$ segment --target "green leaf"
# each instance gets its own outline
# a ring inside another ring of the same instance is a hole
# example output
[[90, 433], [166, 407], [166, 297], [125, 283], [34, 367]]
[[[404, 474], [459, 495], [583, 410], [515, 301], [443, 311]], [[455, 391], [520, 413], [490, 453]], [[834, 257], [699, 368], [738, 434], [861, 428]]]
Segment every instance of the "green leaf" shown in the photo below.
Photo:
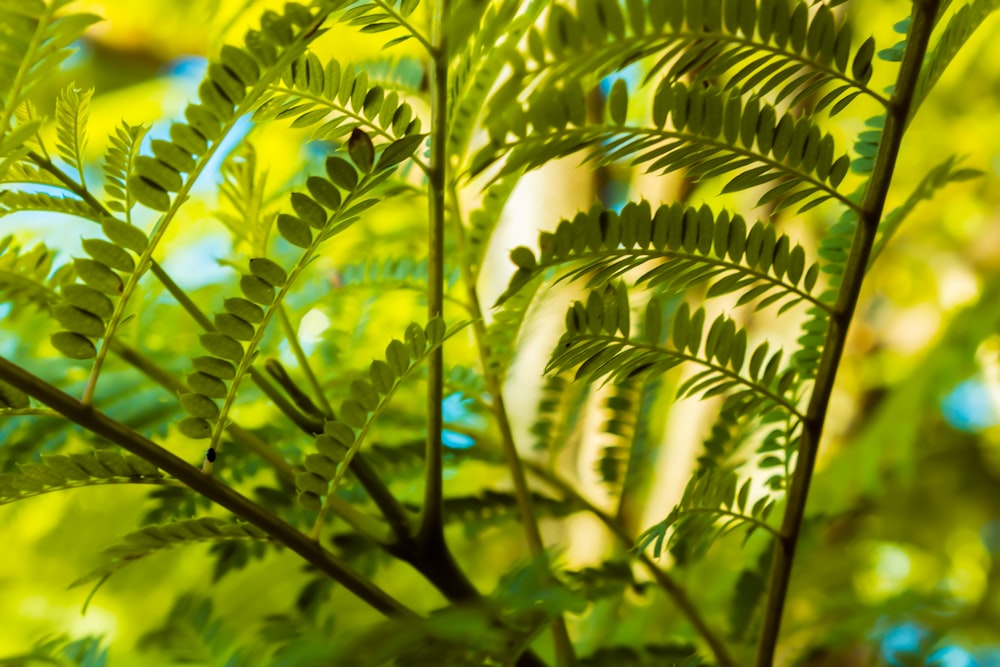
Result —
[[369, 135], [359, 128], [354, 128], [348, 141], [348, 152], [355, 165], [363, 172], [368, 173], [372, 171], [375, 151], [374, 146]]

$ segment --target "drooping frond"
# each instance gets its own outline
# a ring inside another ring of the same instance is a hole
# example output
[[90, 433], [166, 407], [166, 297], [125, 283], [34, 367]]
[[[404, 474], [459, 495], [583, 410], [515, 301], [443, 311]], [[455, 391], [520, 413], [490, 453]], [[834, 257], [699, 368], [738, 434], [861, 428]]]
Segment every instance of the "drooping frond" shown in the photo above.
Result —
[[364, 69], [356, 70], [332, 58], [324, 65], [314, 53], [306, 52], [291, 62], [282, 74], [282, 80], [271, 85], [267, 100], [254, 111], [254, 121], [271, 120], [291, 120], [291, 128], [316, 127], [310, 138], [317, 140], [335, 141], [349, 135], [358, 127], [375, 137], [390, 141], [413, 136], [412, 141], [420, 142], [420, 120], [415, 115], [409, 103], [400, 100], [398, 92], [392, 91], [386, 92], [381, 85], [369, 85], [369, 73]]
[[682, 303], [672, 317], [670, 343], [660, 344], [662, 305], [658, 297], [651, 298], [647, 305], [642, 335], [631, 335], [631, 314], [624, 284], [590, 291], [585, 303], [577, 300], [567, 312], [566, 329], [546, 367], [546, 372], [575, 370], [575, 377], [586, 382], [599, 380], [621, 382], [642, 374], [657, 375], [687, 362], [701, 369], [679, 386], [678, 395], [707, 397], [723, 394], [738, 395], [745, 412], [767, 405], [779, 407], [794, 415], [798, 415], [795, 395], [799, 382], [796, 370], [781, 367], [782, 351], [769, 355], [768, 343], [762, 343], [748, 355], [747, 332], [724, 314], [713, 320], [705, 334], [705, 310], [700, 308], [692, 312], [687, 303]]
[[551, 8], [544, 33], [533, 29], [528, 37], [528, 50], [536, 66], [514, 75], [512, 87], [522, 90], [532, 84], [540, 91], [558, 85], [570, 87], [588, 85], [638, 60], [655, 58], [646, 81], [664, 72], [671, 82], [688, 75], [696, 85], [713, 80], [743, 95], [754, 90], [758, 96], [768, 95], [776, 104], [791, 101], [791, 107], [808, 98], [816, 97], [815, 110], [830, 108], [836, 114], [862, 93], [886, 105], [885, 98], [867, 87], [876, 43], [870, 38], [853, 48], [850, 24], [838, 21], [827, 3], [813, 10], [806, 1], [768, 0], [758, 3], [747, 0], [655, 2], [628, 2], [623, 6], [602, 0], [586, 0], [577, 4], [576, 11], [560, 3]]
[[781, 303], [779, 313], [805, 300], [820, 308], [828, 307], [811, 294], [819, 274], [819, 265], [808, 260], [804, 248], [784, 234], [777, 234], [774, 226], [758, 221], [749, 228], [742, 217], [723, 211], [716, 215], [707, 204], [697, 208], [679, 203], [661, 206], [653, 214], [648, 202], [628, 203], [619, 214], [598, 206], [560, 223], [554, 232], [541, 232], [539, 258], [528, 248], [520, 247], [511, 252], [511, 258], [519, 267], [501, 301], [518, 292], [526, 282], [566, 265], [571, 268], [560, 276], [562, 280], [586, 279], [587, 288], [604, 286], [635, 270], [644, 271], [634, 282], [662, 291], [684, 291], [696, 285], [708, 283], [707, 297], [740, 293], [738, 304], [753, 303], [759, 308]]
[[[517, 499], [513, 494], [487, 490], [478, 495], [445, 497], [443, 501], [443, 512], [446, 523], [462, 525], [467, 536], [472, 539], [486, 529], [506, 520], [520, 520]], [[556, 518], [563, 517], [581, 510], [573, 502], [531, 492], [532, 504], [538, 518]]]
[[0, 217], [17, 213], [23, 211], [40, 211], [70, 215], [100, 223], [106, 217], [79, 198], [72, 196], [59, 196], [38, 192], [28, 192], [9, 190], [2, 190], [0, 194]]
[[649, 528], [638, 538], [637, 549], [642, 550], [652, 547], [653, 558], [659, 558], [666, 547], [681, 561], [703, 555], [716, 540], [737, 529], [747, 528], [746, 539], [760, 528], [777, 536], [777, 530], [766, 523], [777, 502], [766, 494], [751, 505], [749, 500], [751, 491], [752, 479], [741, 480], [736, 472], [731, 470], [708, 470], [697, 473], [688, 483], [680, 502], [663, 521]]
[[879, 226], [879, 235], [872, 249], [869, 261], [869, 269], [893, 236], [899, 229], [906, 218], [921, 201], [933, 198], [936, 192], [951, 183], [964, 181], [981, 176], [984, 173], [976, 169], [958, 168], [959, 160], [953, 155], [933, 168], [923, 177], [903, 204], [894, 209], [884, 216]]
[[[414, 290], [422, 291], [426, 289], [427, 277], [427, 258], [416, 259], [408, 256], [399, 257], [377, 258], [347, 265], [338, 270], [339, 288], [395, 289]], [[457, 271], [451, 271], [445, 277], [445, 289], [452, 287], [458, 280]]]
[[638, 582], [634, 576], [631, 562], [622, 560], [608, 560], [595, 567], [586, 567], [575, 570], [563, 570], [558, 575], [566, 582], [570, 589], [580, 594], [589, 602], [620, 595], [627, 587], [640, 594], [650, 586], [648, 582]]
[[[268, 324], [278, 311], [296, 280], [312, 261], [321, 244], [353, 225], [363, 212], [380, 201], [371, 192], [392, 174], [398, 164], [408, 158], [416, 146], [405, 138], [385, 146], [376, 159], [376, 150], [370, 139], [360, 130], [355, 130], [349, 143], [349, 153], [354, 164], [334, 155], [326, 160], [327, 177], [311, 176], [306, 182], [309, 193], [293, 192], [290, 198], [295, 215], [283, 213], [278, 216], [277, 229], [286, 241], [303, 250], [289, 271], [266, 257], [256, 257], [249, 260], [249, 272], [239, 280], [244, 297], [225, 300], [225, 312], [215, 316], [216, 330], [201, 335], [201, 343], [211, 355], [194, 359], [196, 371], [188, 376], [188, 384], [194, 393], [181, 396], [182, 403], [191, 416], [179, 422], [179, 429], [188, 437], [209, 439], [208, 464], [212, 462], [242, 379], [249, 372]], [[223, 399], [222, 407], [217, 406], [214, 399]]]
[[494, 231], [500, 222], [504, 208], [519, 179], [515, 177], [509, 177], [500, 179], [487, 188], [484, 194], [481, 206], [473, 211], [468, 215], [469, 227], [467, 233], [467, 260], [471, 269], [477, 274], [480, 270], [488, 249]]
[[315, 441], [317, 452], [307, 456], [305, 462], [306, 471], [296, 476], [300, 504], [309, 509], [320, 510], [324, 505], [324, 498], [334, 493], [345, 474], [352, 459], [360, 449], [378, 418], [398, 388], [423, 362], [429, 353], [465, 326], [463, 324], [447, 331], [443, 320], [433, 318], [425, 327], [412, 322], [406, 329], [403, 342], [394, 338], [386, 348], [385, 360], [375, 360], [370, 365], [367, 379], [357, 378], [350, 385], [351, 397], [342, 403], [335, 419], [327, 421], [324, 426], [324, 434], [318, 436]]
[[928, 57], [927, 61], [921, 69], [914, 97], [910, 107], [910, 119], [915, 114], [924, 100], [962, 47], [986, 19], [1000, 7], [1000, 0], [974, 0], [959, 8], [949, 20]]
[[98, 450], [86, 454], [52, 455], [42, 456], [40, 462], [20, 464], [20, 473], [0, 473], [0, 505], [52, 492], [98, 485], [119, 484], [162, 484], [170, 483], [156, 467], [135, 455], [109, 450]]
[[70, 586], [73, 587], [93, 581], [101, 581], [135, 561], [165, 550], [193, 544], [233, 540], [265, 541], [270, 539], [265, 532], [253, 525], [244, 523], [236, 523], [213, 517], [205, 517], [156, 526], [148, 526], [125, 536], [123, 542], [107, 549], [103, 553], [105, 563], [74, 581]]
[[639, 427], [640, 383], [635, 377], [614, 385], [603, 400], [603, 416], [600, 434], [600, 451], [595, 465], [599, 480], [615, 494], [620, 494], [626, 487], [625, 483], [633, 447]]
[[140, 147], [149, 127], [142, 125], [131, 125], [122, 121], [109, 138], [109, 145], [105, 155], [104, 168], [104, 189], [107, 199], [106, 205], [109, 210], [125, 214], [129, 223], [132, 208], [136, 202], [127, 186], [128, 175], [133, 171]]
[[53, 262], [56, 253], [42, 244], [38, 244], [28, 251], [24, 251], [15, 244], [12, 235], [0, 239], [0, 302], [11, 303], [15, 310], [30, 304], [45, 307], [59, 301], [56, 290], [59, 286], [73, 280], [73, 269], [71, 264], [64, 265], [52, 273]]
[[30, 94], [36, 86], [48, 83], [59, 66], [74, 50], [69, 46], [80, 38], [88, 26], [98, 21], [98, 17], [90, 14], [60, 13], [63, 8], [70, 4], [71, 0], [0, 0], [0, 94], [0, 138], [5, 146], [11, 119], [16, 109]]
[[87, 125], [89, 118], [90, 100], [93, 94], [93, 89], [80, 89], [71, 83], [57, 96], [55, 112], [57, 144], [56, 148], [60, 157], [78, 173], [80, 186], [86, 187], [84, 168], [85, 164], [84, 154], [87, 142]]
[[846, 155], [837, 156], [835, 140], [808, 116], [797, 117], [791, 112], [781, 112], [755, 95], [745, 98], [736, 91], [725, 91], [713, 84], [697, 88], [665, 77], [653, 94], [652, 127], [627, 125], [628, 95], [623, 82], [618, 86], [619, 94], [609, 95], [610, 124], [587, 124], [583, 116], [584, 102], [582, 89], [547, 89], [518, 114], [508, 114], [509, 126], [491, 131], [494, 136], [505, 137], [511, 132], [517, 139], [490, 143], [474, 159], [473, 174], [505, 156], [500, 175], [533, 169], [553, 160], [588, 148], [588, 158], [600, 165], [625, 160], [632, 166], [643, 166], [647, 172], [668, 173], [683, 169], [689, 178], [700, 180], [733, 174], [723, 188], [724, 193], [768, 186], [756, 205], [774, 202], [777, 209], [798, 205], [800, 212], [831, 199], [850, 207], [857, 206], [836, 190], [847, 173], [850, 162]]
[[541, 277], [524, 282], [517, 294], [505, 300], [501, 307], [493, 312], [493, 320], [487, 328], [484, 342], [488, 353], [487, 363], [489, 372], [495, 373], [500, 379], [504, 378], [515, 358], [518, 338], [521, 334], [527, 315], [535, 296], [544, 283]]
[[489, 106], [485, 103], [507, 67], [517, 67], [521, 59], [517, 46], [528, 30], [538, 18], [547, 3], [542, 0], [533, 0], [522, 8], [520, 0], [504, 0], [500, 4], [486, 3], [486, 10], [474, 34], [460, 54], [453, 75], [449, 77], [449, 123], [447, 144], [449, 155], [465, 158], [469, 144], [478, 126], [477, 122], [489, 107], [491, 115], [499, 113], [498, 105], [503, 103], [498, 95], [493, 95]]
[[540, 390], [540, 397], [534, 412], [535, 417], [529, 432], [534, 438], [533, 451], [545, 452], [549, 461], [555, 460], [561, 450], [571, 446], [573, 429], [578, 423], [581, 412], [589, 395], [588, 388], [582, 384], [569, 381], [563, 374], [549, 374]]

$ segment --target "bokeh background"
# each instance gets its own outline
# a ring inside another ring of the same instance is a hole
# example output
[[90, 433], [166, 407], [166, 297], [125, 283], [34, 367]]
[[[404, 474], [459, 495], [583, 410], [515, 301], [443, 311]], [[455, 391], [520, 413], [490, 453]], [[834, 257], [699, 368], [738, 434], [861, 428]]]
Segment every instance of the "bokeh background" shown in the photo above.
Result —
[[[786, 629], [786, 656], [811, 651], [801, 665], [1000, 666], [1000, 49], [1000, 23], [994, 17], [972, 38], [912, 124], [887, 208], [900, 205], [928, 171], [952, 154], [985, 173], [980, 178], [951, 185], [917, 208], [871, 272], [838, 382], [808, 515], [814, 526], [796, 569]], [[89, 589], [66, 586], [96, 563], [96, 553], [136, 527], [149, 510], [144, 488], [101, 487], [42, 496], [0, 508], [0, 657], [22, 655], [47, 638], [96, 639], [70, 648], [115, 665], [221, 664], [232, 647], [260, 640], [282, 618], [265, 618], [291, 605], [309, 576], [294, 558], [273, 552], [235, 575], [213, 582], [214, 560], [200, 546], [155, 556], [115, 575], [80, 614]], [[260, 0], [78, 0], [70, 8], [103, 16], [34, 103], [50, 115], [57, 92], [70, 83], [95, 90], [91, 109], [88, 177], [98, 183], [106, 139], [120, 120], [152, 125], [147, 139], [161, 137], [195, 93], [209, 57], [257, 23], [261, 11], [283, 3]], [[377, 243], [381, 254], [421, 259], [425, 200], [417, 194], [392, 201], [330, 245], [289, 307], [307, 351], [328, 372], [364, 364], [385, 344], [370, 332], [398, 331], [423, 310], [416, 290], [351, 289], [367, 250]], [[286, 126], [256, 126], [247, 120], [202, 177], [163, 246], [164, 267], [203, 304], [219, 303], [237, 262], [259, 243], [247, 230], [227, 227], [218, 215], [229, 209], [216, 195], [226, 155], [247, 155], [239, 140], [249, 136], [264, 181], [262, 201], [272, 205], [320, 165], [330, 147]], [[684, 182], [613, 170], [596, 174], [570, 158], [528, 175], [508, 204], [480, 286], [485, 305], [493, 302], [511, 272], [506, 252], [598, 199], [613, 207], [638, 197], [668, 202], [687, 186]], [[173, 399], [124, 368], [111, 365], [103, 381], [104, 409], [194, 461], [200, 446], [175, 433]], [[662, 518], [679, 495], [711, 416], [711, 407], [686, 404], [656, 414], [665, 436], [644, 527]], [[382, 52], [383, 39], [337, 26], [315, 46], [318, 56], [366, 66], [404, 91], [420, 114], [424, 71], [412, 41]], [[60, 358], [40, 333], [56, 330], [47, 316], [0, 305], [0, 353], [73, 390], [85, 381], [85, 368]], [[197, 346], [196, 333], [156, 283], [147, 283], [127, 332], [150, 355], [183, 369], [185, 348]], [[43, 451], [82, 451], [91, 445], [85, 436], [51, 419], [0, 418], [0, 465], [5, 471]], [[89, 224], [57, 215], [21, 213], [0, 218], [0, 237], [13, 233], [24, 248], [41, 241], [56, 251], [56, 266], [78, 253]], [[539, 392], [539, 356], [559, 332], [540, 315], [532, 326], [537, 338], [519, 359], [508, 389], [523, 444]], [[491, 556], [456, 533], [458, 555], [486, 589], [495, 584], [519, 538], [516, 527], [496, 529]], [[891, 26], [907, 14], [908, 1], [856, 0], [848, 5], [860, 33], [873, 32], [882, 48], [897, 41]], [[584, 564], [607, 545], [592, 521], [545, 527], [570, 564]], [[726, 596], [712, 572], [735, 572], [732, 549], [717, 549], [688, 582], [718, 618], [725, 617]], [[281, 430], [266, 431], [279, 415], [250, 392], [234, 416], [244, 427], [261, 429], [292, 450]], [[656, 635], [655, 614], [605, 615], [601, 631], [624, 639]], [[812, 243], [837, 216], [836, 209], [824, 207], [781, 224]], [[497, 483], [496, 468], [468, 466], [451, 470], [451, 491]], [[594, 454], [583, 446], [574, 465], [582, 489], [600, 499], [604, 491], [592, 473]], [[345, 595], [334, 595], [338, 628], [373, 620]], [[847, 139], [862, 130], [867, 110], [858, 108], [834, 120], [836, 132]], [[448, 399], [449, 419], [476, 429], [476, 418], [458, 392]], [[435, 594], [400, 572], [389, 588], [436, 603]], [[692, 200], [717, 201], [718, 185], [708, 183], [687, 194]], [[879, 62], [875, 82], [885, 86], [895, 74], [892, 64]], [[274, 339], [271, 353], [294, 364], [291, 350]], [[634, 94], [641, 70], [622, 72]], [[474, 363], [471, 351], [457, 347], [458, 362]], [[479, 190], [473, 183], [463, 195], [473, 207]], [[420, 431], [401, 414], [400, 433]], [[452, 446], [469, 445], [453, 432]]]

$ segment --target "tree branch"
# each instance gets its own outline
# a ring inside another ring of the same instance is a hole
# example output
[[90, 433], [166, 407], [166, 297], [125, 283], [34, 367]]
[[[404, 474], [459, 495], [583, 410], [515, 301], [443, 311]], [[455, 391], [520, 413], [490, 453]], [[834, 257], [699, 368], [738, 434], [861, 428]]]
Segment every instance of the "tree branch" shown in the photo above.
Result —
[[805, 417], [796, 466], [790, 486], [778, 544], [772, 564], [769, 587], [756, 661], [757, 667], [769, 667], [773, 664], [789, 582], [822, 432], [837, 373], [843, 354], [847, 335], [857, 304], [897, 159], [917, 83], [938, 9], [940, 0], [918, 0], [914, 5], [907, 45], [889, 107], [871, 178], [860, 206], [859, 221], [824, 346], [823, 354]]
[[391, 617], [416, 617], [414, 613], [374, 584], [354, 572], [348, 565], [277, 516], [153, 442], [122, 424], [93, 409], [11, 362], [4, 357], [0, 357], [0, 378], [58, 412], [81, 427], [114, 443], [157, 466], [193, 490], [266, 532], [277, 542], [295, 552], [381, 613]]

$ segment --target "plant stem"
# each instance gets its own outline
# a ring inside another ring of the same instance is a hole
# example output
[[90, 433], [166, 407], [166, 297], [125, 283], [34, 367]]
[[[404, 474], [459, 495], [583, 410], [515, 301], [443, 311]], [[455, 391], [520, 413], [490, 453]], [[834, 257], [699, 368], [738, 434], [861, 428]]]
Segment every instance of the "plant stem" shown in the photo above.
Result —
[[[448, 179], [447, 135], [448, 123], [448, 41], [444, 25], [449, 9], [449, 0], [438, 0], [433, 23], [435, 44], [431, 52], [432, 60], [431, 145], [430, 149], [428, 247], [428, 321], [443, 316], [444, 270], [445, 197]], [[424, 498], [417, 539], [419, 543], [436, 542], [439, 534], [443, 541], [443, 454], [442, 450], [443, 408], [443, 345], [432, 350], [428, 358], [426, 467]]]
[[822, 357], [804, 421], [796, 468], [790, 486], [778, 543], [772, 564], [768, 593], [756, 661], [757, 667], [772, 667], [797, 545], [818, 449], [838, 368], [842, 358], [849, 327], [856, 309], [873, 245], [897, 159], [917, 83], [939, 6], [941, 0], [918, 0], [915, 4], [904, 56], [886, 115], [883, 131], [870, 180], [860, 207], [859, 221], [828, 331]]
[[[683, 587], [664, 571], [645, 553], [639, 552], [638, 559], [708, 645], [720, 667], [735, 667], [736, 663], [723, 642], [708, 625]], [[600, 520], [621, 543], [624, 548], [630, 551], [634, 549], [636, 541], [618, 520], [603, 511], [584, 497], [570, 483], [544, 467], [526, 460], [525, 467], [534, 475], [580, 505]]]
[[83, 428], [112, 442], [155, 465], [198, 493], [266, 532], [274, 540], [295, 552], [381, 613], [393, 617], [415, 617], [414, 613], [374, 584], [353, 571], [348, 565], [277, 516], [213, 478], [126, 426], [108, 417], [14, 364], [4, 357], [0, 357], [0, 378], [23, 391]]
[[316, 397], [319, 404], [325, 415], [331, 416], [333, 411], [301, 345], [297, 335], [285, 308], [282, 304], [278, 309], [279, 319], [289, 345], [299, 364], [300, 370], [305, 376]]
[[[547, 560], [544, 544], [537, 521], [523, 463], [517, 449], [504, 399], [502, 384], [497, 374], [490, 369], [489, 351], [486, 345], [486, 329], [477, 288], [477, 278], [468, 261], [462, 259], [462, 280], [466, 287], [467, 299], [473, 319], [473, 327], [487, 390], [492, 399], [489, 406], [494, 416], [500, 433], [501, 446], [510, 471], [516, 500], [529, 551], [534, 558]], [[553, 621], [552, 629], [558, 665], [571, 665], [577, 662], [564, 617], [560, 614]], [[464, 259], [468, 256], [461, 213], [458, 207], [457, 193], [452, 188], [451, 203], [459, 255]]]

